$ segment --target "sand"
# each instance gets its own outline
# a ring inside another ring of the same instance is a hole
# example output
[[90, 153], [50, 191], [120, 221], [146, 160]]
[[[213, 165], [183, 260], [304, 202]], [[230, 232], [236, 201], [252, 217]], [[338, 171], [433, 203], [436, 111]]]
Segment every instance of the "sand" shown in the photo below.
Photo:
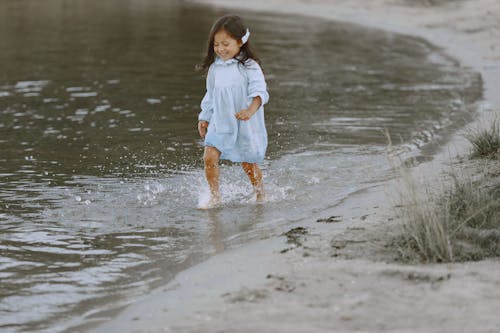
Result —
[[[296, 224], [295, 237], [281, 237], [260, 241], [214, 256], [205, 262], [179, 274], [169, 285], [154, 291], [99, 327], [94, 332], [374, 332], [500, 332], [500, 260], [496, 259], [465, 263], [422, 265], [407, 265], [395, 263], [384, 246], [399, 222], [395, 204], [399, 186], [396, 180], [354, 195], [338, 206]], [[471, 126], [483, 126], [500, 113], [500, 1], [496, 0], [287, 0], [198, 0], [194, 2], [229, 8], [236, 12], [238, 8], [281, 13], [291, 13], [349, 22], [424, 38], [443, 49], [463, 65], [472, 67], [481, 74], [484, 82], [484, 99], [478, 118]], [[458, 132], [451, 141], [437, 154], [432, 162], [421, 164], [411, 170], [414, 177], [430, 180], [439, 178], [450, 165], [475, 172], [485, 165], [464, 161], [470, 147]], [[327, 219], [331, 216], [341, 216], [331, 219], [332, 223], [316, 223], [317, 219]]]

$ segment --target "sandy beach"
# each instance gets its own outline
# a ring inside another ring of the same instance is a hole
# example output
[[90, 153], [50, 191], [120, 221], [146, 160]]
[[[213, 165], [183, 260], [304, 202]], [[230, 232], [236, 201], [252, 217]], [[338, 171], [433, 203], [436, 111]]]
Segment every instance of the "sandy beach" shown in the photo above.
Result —
[[[152, 292], [142, 300], [131, 305], [91, 332], [380, 332], [500, 332], [500, 260], [494, 259], [465, 263], [422, 265], [406, 265], [393, 262], [384, 245], [399, 221], [395, 207], [399, 184], [396, 180], [356, 194], [341, 204], [293, 226], [295, 234], [256, 242], [218, 255], [180, 274], [168, 285]], [[265, 0], [246, 1], [238, 0], [198, 0], [189, 2], [211, 5], [232, 10], [242, 9], [287, 14], [299, 14], [319, 18], [348, 22], [423, 38], [434, 44], [459, 61], [461, 65], [471, 67], [482, 75], [484, 95], [477, 119], [470, 126], [483, 126], [500, 113], [500, 2], [496, 0], [468, 0], [460, 1], [428, 0]], [[467, 160], [470, 146], [460, 133], [456, 133], [431, 162], [418, 165], [410, 170], [416, 178], [436, 179], [450, 166], [473, 172], [486, 167]]]

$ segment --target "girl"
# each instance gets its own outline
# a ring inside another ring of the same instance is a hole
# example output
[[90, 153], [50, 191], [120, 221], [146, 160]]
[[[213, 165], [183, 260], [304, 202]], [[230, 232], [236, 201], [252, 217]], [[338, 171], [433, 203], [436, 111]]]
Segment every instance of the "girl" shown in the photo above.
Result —
[[198, 130], [200, 135], [204, 140], [205, 148], [204, 155], [205, 173], [211, 196], [209, 202], [201, 208], [210, 208], [215, 206], [220, 202], [219, 181], [219, 159], [227, 159], [233, 162], [241, 162], [243, 169], [248, 176], [256, 194], [256, 199], [259, 203], [264, 200], [262, 173], [257, 164], [263, 161], [267, 146], [267, 132], [265, 127], [263, 105], [267, 103], [269, 98], [263, 73], [258, 63], [258, 59], [250, 46], [249, 40], [250, 32], [244, 25], [240, 17], [233, 15], [226, 15], [217, 20], [211, 30], [209, 36], [207, 53], [201, 65], [202, 70], [207, 74], [206, 83], [206, 93], [201, 103], [201, 111], [198, 118]]

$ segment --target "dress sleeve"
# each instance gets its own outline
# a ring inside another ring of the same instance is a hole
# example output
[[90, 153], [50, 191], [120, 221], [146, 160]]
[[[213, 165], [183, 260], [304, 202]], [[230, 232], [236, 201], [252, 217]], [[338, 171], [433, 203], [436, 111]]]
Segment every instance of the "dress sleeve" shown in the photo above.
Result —
[[248, 96], [252, 98], [259, 96], [261, 99], [262, 105], [266, 104], [269, 100], [269, 95], [267, 91], [267, 86], [265, 80], [264, 75], [261, 68], [258, 63], [252, 60], [247, 66], [248, 84]]
[[210, 67], [207, 75], [206, 84], [206, 92], [202, 100], [200, 105], [201, 111], [198, 116], [198, 121], [205, 121], [210, 122], [213, 112], [213, 96], [214, 76], [213, 72], [212, 67]]

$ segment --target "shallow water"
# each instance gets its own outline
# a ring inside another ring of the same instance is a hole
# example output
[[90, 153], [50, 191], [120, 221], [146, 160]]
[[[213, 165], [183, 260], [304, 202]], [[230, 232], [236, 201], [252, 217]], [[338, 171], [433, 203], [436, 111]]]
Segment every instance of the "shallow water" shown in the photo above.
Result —
[[210, 24], [223, 13], [212, 8], [187, 6], [181, 1], [118, 1], [8, 0], [0, 3], [0, 150], [0, 328], [6, 332], [59, 332], [100, 319], [151, 288], [163, 284], [180, 271], [224, 249], [281, 233], [290, 224], [334, 206], [353, 193], [392, 177], [386, 155], [386, 129], [391, 135], [398, 151], [413, 156], [432, 154], [432, 147], [443, 142], [448, 134], [468, 120], [481, 93], [480, 77], [421, 40], [308, 18], [243, 13], [252, 30], [252, 40], [260, 54], [272, 99], [265, 112], [270, 142], [264, 169], [269, 202], [261, 206], [253, 203], [250, 187], [239, 166], [225, 162], [221, 169], [224, 207], [209, 212], [194, 209], [206, 191], [201, 164], [202, 146], [196, 132], [196, 118], [205, 81], [192, 69], [200, 59]]

